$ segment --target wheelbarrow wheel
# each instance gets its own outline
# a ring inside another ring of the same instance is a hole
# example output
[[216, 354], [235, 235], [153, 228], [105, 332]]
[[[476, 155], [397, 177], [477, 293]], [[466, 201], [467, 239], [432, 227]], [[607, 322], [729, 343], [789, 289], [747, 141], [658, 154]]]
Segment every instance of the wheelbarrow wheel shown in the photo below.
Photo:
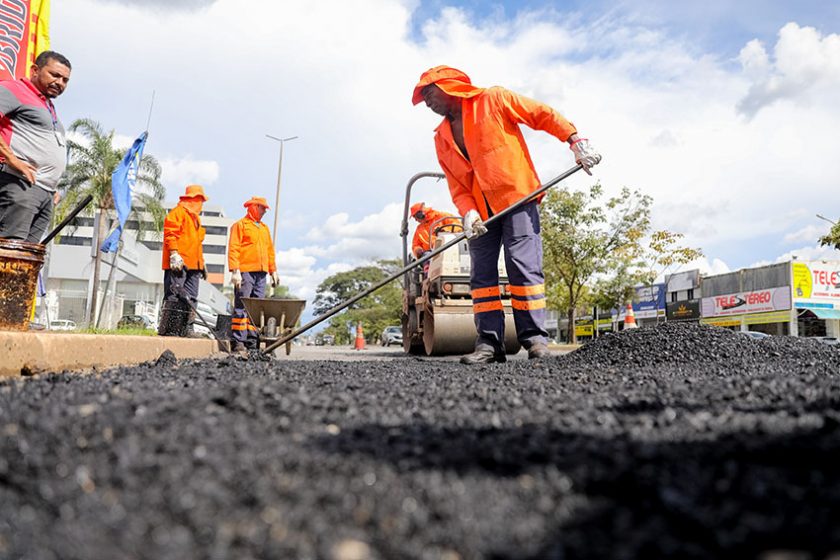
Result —
[[271, 317], [267, 319], [265, 327], [265, 336], [268, 338], [275, 338], [277, 334], [277, 321], [275, 317]]

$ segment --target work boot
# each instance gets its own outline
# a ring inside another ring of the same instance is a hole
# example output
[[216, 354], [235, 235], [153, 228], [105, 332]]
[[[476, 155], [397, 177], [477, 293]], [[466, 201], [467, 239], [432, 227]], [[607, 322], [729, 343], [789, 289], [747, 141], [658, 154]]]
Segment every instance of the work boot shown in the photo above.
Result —
[[506, 362], [506, 355], [504, 349], [496, 349], [488, 345], [481, 345], [476, 347], [475, 351], [471, 354], [460, 357], [460, 363], [469, 365], [478, 364], [494, 363], [495, 362], [502, 363]]
[[528, 359], [544, 359], [552, 357], [552, 352], [548, 348], [546, 344], [540, 343], [536, 343], [531, 346], [528, 350]]
[[232, 349], [232, 353], [245, 354], [248, 352], [248, 351], [245, 345], [241, 342], [236, 342], [233, 347]]

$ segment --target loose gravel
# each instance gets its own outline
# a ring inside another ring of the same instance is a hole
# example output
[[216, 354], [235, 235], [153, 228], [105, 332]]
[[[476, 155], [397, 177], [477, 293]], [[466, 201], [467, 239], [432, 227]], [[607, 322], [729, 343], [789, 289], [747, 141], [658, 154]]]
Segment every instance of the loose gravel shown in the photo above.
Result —
[[376, 362], [300, 362], [239, 357], [182, 363], [166, 356], [153, 363], [87, 375], [57, 374], [0, 382], [0, 558], [53, 559], [325, 558], [331, 560], [394, 559], [609, 558], [830, 558], [840, 547], [840, 349], [786, 336], [759, 340], [714, 327], [672, 323], [605, 336], [573, 353], [538, 363], [522, 361], [475, 367], [427, 359], [405, 358]]

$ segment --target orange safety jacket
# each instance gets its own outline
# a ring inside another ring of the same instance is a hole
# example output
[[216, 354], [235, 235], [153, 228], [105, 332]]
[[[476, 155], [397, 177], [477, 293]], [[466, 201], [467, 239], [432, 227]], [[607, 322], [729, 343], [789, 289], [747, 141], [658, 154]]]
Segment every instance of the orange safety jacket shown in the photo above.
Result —
[[202, 246], [205, 236], [205, 228], [201, 227], [200, 217], [188, 211], [180, 201], [167, 215], [164, 222], [163, 235], [162, 266], [163, 270], [170, 270], [170, 254], [173, 250], [178, 252], [183, 259], [187, 270], [202, 270], [205, 265]]
[[270, 274], [276, 271], [275, 260], [275, 252], [268, 226], [261, 222], [256, 222], [251, 218], [247, 216], [234, 223], [231, 227], [228, 254], [228, 266], [230, 271], [239, 270], [243, 272], [266, 272]]
[[[412, 252], [416, 255], [419, 250], [423, 252], [431, 250], [434, 247], [436, 236], [431, 230], [434, 223], [443, 218], [448, 218], [434, 225], [435, 229], [454, 224], [459, 226], [463, 225], [461, 219], [448, 213], [435, 210], [428, 208], [424, 208], [425, 216], [423, 221], [418, 224], [413, 237], [412, 246]], [[462, 230], [455, 228], [446, 228], [446, 231], [451, 231], [459, 232]]]
[[454, 140], [449, 121], [446, 117], [436, 129], [435, 144], [439, 162], [447, 178], [453, 202], [462, 216], [470, 210], [477, 210], [484, 220], [489, 219], [488, 206], [494, 215], [539, 188], [540, 182], [518, 124], [524, 124], [535, 130], [543, 130], [564, 142], [577, 131], [574, 126], [551, 107], [500, 87], [468, 89], [465, 83], [458, 84], [458, 88], [449, 88], [451, 79], [436, 83], [447, 94], [461, 97], [464, 142], [469, 158], [463, 155]]

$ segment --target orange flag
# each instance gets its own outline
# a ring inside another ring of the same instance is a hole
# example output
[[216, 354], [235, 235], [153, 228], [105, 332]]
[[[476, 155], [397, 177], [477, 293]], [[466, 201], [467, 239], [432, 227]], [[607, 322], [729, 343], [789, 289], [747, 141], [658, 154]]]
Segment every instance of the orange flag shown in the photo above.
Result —
[[2, 0], [0, 4], [0, 70], [0, 79], [15, 79], [28, 76], [30, 67], [38, 54], [49, 49], [49, 30], [50, 0]]

